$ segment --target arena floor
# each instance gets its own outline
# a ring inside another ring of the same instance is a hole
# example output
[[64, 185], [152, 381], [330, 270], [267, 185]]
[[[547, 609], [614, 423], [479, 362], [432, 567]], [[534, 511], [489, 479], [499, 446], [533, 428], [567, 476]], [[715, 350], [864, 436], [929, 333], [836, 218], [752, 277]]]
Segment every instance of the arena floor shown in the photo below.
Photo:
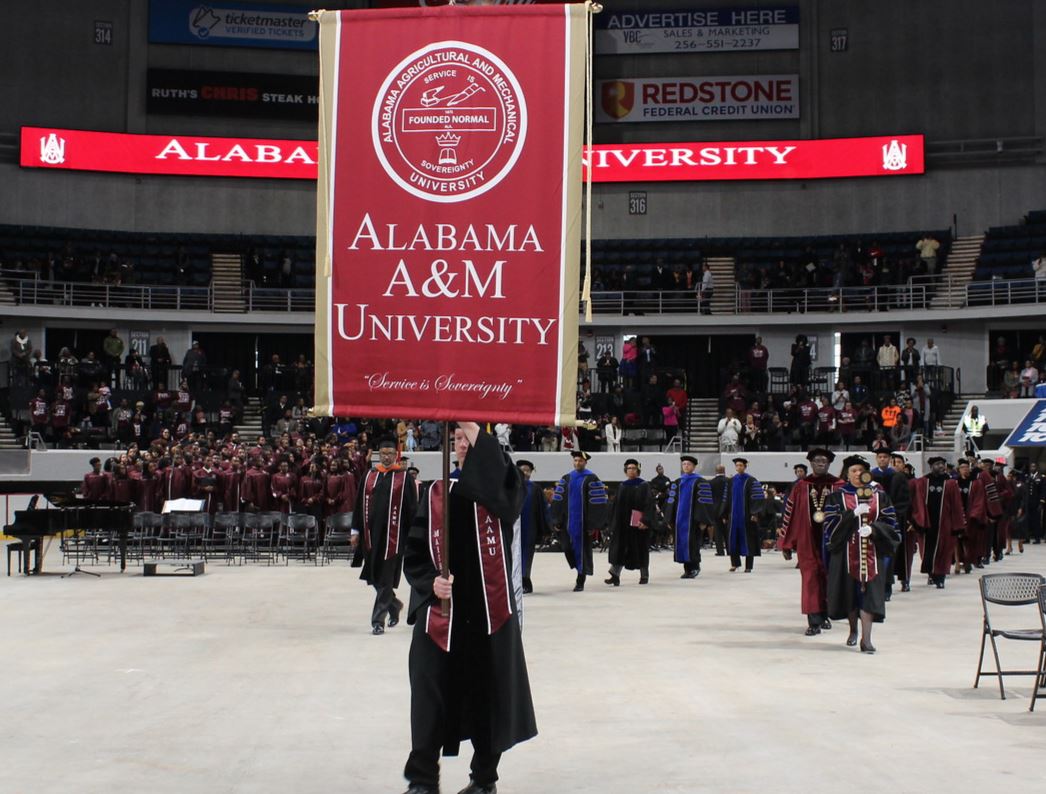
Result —
[[[596, 580], [583, 595], [571, 593], [573, 578], [560, 555], [538, 554], [533, 578], [538, 592], [527, 600], [525, 640], [540, 736], [504, 756], [500, 792], [836, 792], [842, 785], [891, 792], [1040, 790], [1046, 778], [1041, 758], [1046, 734], [1046, 703], [1029, 715], [1030, 678], [1009, 680], [1008, 700], [1001, 701], [992, 679], [972, 690], [980, 628], [980, 604], [974, 575], [951, 580], [943, 593], [920, 584], [893, 599], [886, 624], [876, 627], [877, 656], [867, 656], [845, 647], [843, 625], [814, 639], [802, 637], [798, 572], [775, 553], [757, 560], [755, 574], [729, 573], [723, 558], [707, 557], [699, 580], [681, 581], [668, 553], [653, 555], [651, 585], [640, 588], [632, 574], [615, 590]], [[343, 562], [335, 567], [227, 567], [217, 563], [200, 579], [143, 578], [137, 569], [94, 578], [0, 577], [2, 611], [0, 789], [5, 794], [113, 791], [398, 794], [409, 740], [406, 625], [372, 638], [368, 622], [371, 592]], [[1046, 572], [1046, 546], [1034, 546], [990, 570]], [[444, 792], [456, 792], [467, 780], [468, 754], [444, 763]], [[1003, 663], [1032, 667], [1037, 653], [1034, 644], [1008, 642]], [[1036, 614], [1028, 610], [1023, 625], [1037, 625]], [[61, 561], [53, 552], [47, 563], [55, 571]]]

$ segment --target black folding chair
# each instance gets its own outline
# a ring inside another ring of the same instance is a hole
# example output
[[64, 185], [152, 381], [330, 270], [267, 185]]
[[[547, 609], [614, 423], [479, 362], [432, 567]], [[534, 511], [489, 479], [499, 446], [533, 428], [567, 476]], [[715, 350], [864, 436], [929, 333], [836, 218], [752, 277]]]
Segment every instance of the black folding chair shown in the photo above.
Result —
[[1042, 625], [1042, 636], [1040, 640], [1040, 648], [1038, 670], [1035, 687], [1033, 691], [1029, 711], [1034, 711], [1036, 701], [1039, 694], [1040, 690], [1046, 691], [1046, 583], [1039, 587], [1038, 600], [1040, 618]]
[[333, 514], [326, 519], [326, 531], [320, 553], [320, 563], [325, 565], [336, 559], [344, 559], [351, 560], [353, 556], [353, 550], [351, 544], [351, 538], [352, 512], [343, 512]]
[[227, 565], [231, 563], [232, 559], [239, 554], [242, 537], [242, 515], [238, 512], [219, 512], [214, 515], [210, 528], [204, 538], [203, 544], [204, 558], [208, 558], [224, 555]]
[[[285, 564], [289, 565], [289, 560], [292, 555], [304, 562], [308, 560], [316, 546], [318, 534], [316, 517], [306, 513], [291, 513], [286, 516], [280, 544], [281, 550], [285, 558]], [[314, 556], [314, 565], [316, 560]]]
[[[980, 579], [983, 614], [982, 638], [979, 662], [974, 688], [978, 687], [980, 676], [998, 676], [1001, 699], [1006, 699], [1002, 676], [1013, 675], [1036, 675], [1036, 683], [1041, 677], [1041, 664], [1037, 670], [1002, 670], [996, 638], [1040, 642], [1040, 650], [1044, 640], [1044, 631], [1042, 627], [1030, 629], [1001, 629], [993, 627], [989, 612], [989, 604], [999, 607], [1016, 607], [1040, 604], [1040, 591], [1045, 580], [1041, 575], [1029, 573], [1009, 573], [1005, 574], [985, 574]], [[982, 671], [985, 646], [990, 639], [996, 666], [996, 672]]]

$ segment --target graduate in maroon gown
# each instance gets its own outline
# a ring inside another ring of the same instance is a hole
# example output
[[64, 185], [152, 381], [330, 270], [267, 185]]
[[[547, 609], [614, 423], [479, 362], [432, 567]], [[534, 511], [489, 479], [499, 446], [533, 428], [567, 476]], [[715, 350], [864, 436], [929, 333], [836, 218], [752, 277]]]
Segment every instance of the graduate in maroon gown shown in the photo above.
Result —
[[346, 469], [342, 461], [336, 457], [330, 460], [328, 472], [326, 476], [325, 493], [326, 505], [325, 514], [326, 518], [336, 513], [347, 512], [352, 512], [355, 506], [357, 491], [357, 484], [354, 474]]
[[93, 470], [85, 475], [81, 488], [81, 495], [85, 500], [94, 501], [108, 501], [112, 500], [111, 491], [111, 480], [110, 475], [102, 471], [102, 462], [97, 456], [89, 460]]
[[977, 550], [972, 528], [969, 521], [970, 511], [969, 505], [970, 501], [969, 496], [975, 479], [971, 471], [969, 461], [961, 459], [956, 462], [956, 476], [955, 481], [958, 487], [966, 520], [966, 526], [960, 533], [957, 539], [955, 554], [955, 576], [963, 571], [969, 575], [974, 564], [980, 562], [979, 551]]
[[135, 481], [129, 476], [126, 465], [122, 463], [118, 463], [114, 468], [110, 484], [111, 499], [115, 502], [126, 503], [134, 503]]
[[214, 467], [214, 458], [209, 456], [204, 460], [204, 465], [193, 473], [192, 482], [192, 493], [194, 498], [204, 501], [203, 511], [212, 516], [217, 512], [221, 499], [220, 486], [218, 476], [218, 472]]
[[185, 498], [190, 495], [192, 484], [192, 469], [186, 465], [184, 457], [180, 454], [176, 454], [171, 465], [167, 466], [163, 471], [162, 484], [162, 500], [167, 501]]
[[269, 509], [270, 493], [270, 475], [262, 467], [261, 457], [257, 456], [251, 456], [249, 467], [244, 475], [241, 493], [245, 509], [252, 512], [265, 511]]
[[1003, 551], [1009, 541], [1012, 524], [1012, 518], [1016, 511], [1011, 510], [1011, 504], [1014, 497], [1014, 490], [1009, 480], [1005, 475], [1006, 458], [1000, 457], [994, 461], [993, 473], [996, 483], [996, 490], [999, 496], [1001, 513], [996, 523], [996, 530], [993, 536], [992, 550], [995, 561], [1001, 561], [1003, 557]]
[[290, 473], [288, 460], [281, 460], [276, 473], [271, 476], [270, 483], [271, 500], [274, 508], [285, 514], [291, 512], [292, 504], [297, 496], [297, 478], [294, 474]]
[[151, 460], [146, 465], [141, 477], [135, 481], [135, 490], [134, 501], [139, 512], [158, 512], [162, 506], [162, 499], [160, 495], [161, 481], [158, 471], [158, 466], [156, 462]]
[[809, 450], [807, 457], [813, 469], [812, 473], [794, 484], [788, 497], [781, 531], [783, 549], [788, 560], [792, 551], [797, 552], [802, 584], [801, 611], [807, 616], [808, 624], [805, 636], [814, 636], [831, 627], [827, 607], [827, 569], [823, 546], [824, 530], [824, 506], [828, 495], [842, 485], [842, 480], [830, 473], [828, 469], [835, 456], [831, 451], [823, 448]]
[[938, 589], [944, 588], [946, 575], [950, 572], [958, 536], [964, 530], [966, 521], [958, 484], [947, 475], [945, 458], [936, 456], [926, 460], [931, 468], [930, 473], [913, 481], [913, 499], [911, 507], [911, 519], [916, 528], [924, 534], [923, 556], [921, 568], [922, 573], [929, 575]]
[[239, 457], [234, 457], [228, 467], [221, 468], [218, 474], [221, 496], [221, 505], [223, 510], [227, 512], [240, 512], [242, 503], [243, 478], [242, 463]]
[[316, 462], [309, 464], [307, 471], [301, 477], [298, 484], [297, 499], [297, 506], [300, 511], [314, 516], [317, 521], [317, 528], [319, 528], [324, 512], [324, 508], [326, 481], [325, 476]]

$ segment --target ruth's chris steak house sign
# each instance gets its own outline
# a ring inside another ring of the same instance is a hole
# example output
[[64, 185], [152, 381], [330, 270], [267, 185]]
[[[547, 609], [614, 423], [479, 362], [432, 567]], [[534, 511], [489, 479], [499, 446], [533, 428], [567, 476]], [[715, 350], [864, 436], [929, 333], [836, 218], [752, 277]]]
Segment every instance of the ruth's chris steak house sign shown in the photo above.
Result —
[[[923, 135], [888, 136], [833, 139], [627, 144], [596, 145], [593, 149], [593, 182], [628, 182], [795, 179], [912, 175], [925, 173]], [[317, 147], [316, 141], [188, 136], [123, 134], [37, 127], [22, 127], [20, 165], [30, 167], [142, 174], [303, 179], [316, 179]]]

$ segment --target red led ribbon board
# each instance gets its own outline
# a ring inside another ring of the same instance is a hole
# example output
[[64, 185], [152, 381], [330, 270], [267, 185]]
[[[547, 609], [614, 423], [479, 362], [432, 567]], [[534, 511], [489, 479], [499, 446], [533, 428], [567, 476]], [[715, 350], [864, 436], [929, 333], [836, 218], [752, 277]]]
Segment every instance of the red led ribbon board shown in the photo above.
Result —
[[317, 248], [317, 405], [334, 415], [488, 420], [540, 424], [573, 423], [576, 361], [585, 8], [574, 6], [466, 7], [330, 12], [321, 17], [321, 125]]
[[[909, 175], [925, 173], [923, 135], [889, 136], [834, 139], [595, 145], [593, 164], [593, 182], [633, 182], [805, 179]], [[315, 141], [108, 133], [54, 128], [22, 127], [20, 164], [25, 167], [150, 174], [271, 178], [316, 179], [317, 145]]]

